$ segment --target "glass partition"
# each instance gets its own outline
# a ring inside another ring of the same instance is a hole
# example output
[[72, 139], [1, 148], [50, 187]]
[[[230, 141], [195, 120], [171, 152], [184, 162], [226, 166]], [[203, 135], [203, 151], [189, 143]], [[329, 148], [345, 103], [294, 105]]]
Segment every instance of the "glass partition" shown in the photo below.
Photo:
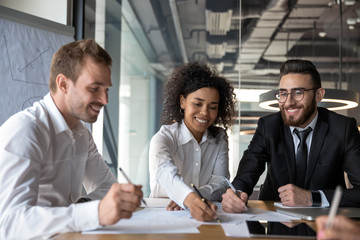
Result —
[[[149, 193], [148, 178], [148, 145], [151, 138], [160, 128], [159, 120], [162, 107], [162, 88], [172, 70], [183, 63], [196, 61], [206, 62], [215, 66], [235, 87], [238, 100], [238, 110], [232, 130], [228, 133], [230, 137], [230, 171], [232, 179], [236, 173], [238, 164], [254, 133], [259, 118], [273, 112], [259, 107], [259, 95], [273, 89], [277, 89], [279, 69], [282, 62], [288, 59], [295, 58], [312, 60], [320, 71], [324, 88], [351, 90], [359, 93], [360, 83], [358, 79], [360, 68], [359, 48], [360, 22], [360, 3], [356, 1], [344, 0], [341, 7], [337, 1], [324, 0], [318, 1], [303, 0], [293, 1], [281, 0], [277, 1], [231, 0], [223, 1], [209, 0], [104, 0], [106, 16], [95, 18], [97, 10], [94, 1], [86, 1], [86, 32], [90, 35], [96, 33], [95, 22], [103, 18], [105, 22], [103, 30], [105, 47], [114, 59], [112, 74], [113, 86], [110, 92], [110, 102], [104, 112], [104, 156], [116, 174], [118, 166], [122, 166], [136, 183], [143, 184], [145, 196]], [[360, 120], [360, 112], [358, 108], [337, 111]], [[263, 180], [263, 176], [259, 181], [259, 186]]]

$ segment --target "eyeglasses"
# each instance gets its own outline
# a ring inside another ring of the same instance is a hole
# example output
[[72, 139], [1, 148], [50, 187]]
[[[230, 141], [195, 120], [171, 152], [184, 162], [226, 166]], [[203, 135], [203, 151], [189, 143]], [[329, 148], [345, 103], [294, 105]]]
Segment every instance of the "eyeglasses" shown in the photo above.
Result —
[[288, 95], [290, 94], [292, 98], [296, 101], [300, 101], [302, 100], [304, 96], [304, 92], [307, 91], [313, 90], [317, 90], [318, 88], [305, 89], [303, 88], [299, 88], [295, 89], [292, 89], [290, 93], [286, 91], [280, 90], [279, 91], [279, 92], [275, 94], [275, 96], [279, 103], [284, 103], [287, 99]]

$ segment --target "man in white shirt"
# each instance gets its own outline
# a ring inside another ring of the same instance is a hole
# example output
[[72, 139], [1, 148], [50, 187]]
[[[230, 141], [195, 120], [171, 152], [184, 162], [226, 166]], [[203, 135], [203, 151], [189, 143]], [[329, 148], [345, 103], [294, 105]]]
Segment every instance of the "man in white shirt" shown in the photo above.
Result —
[[[56, 52], [52, 60], [49, 83], [50, 93], [31, 107], [10, 117], [0, 128], [0, 239], [26, 239], [41, 236], [49, 236], [61, 232], [90, 230], [106, 225], [111, 225], [123, 218], [129, 218], [134, 210], [139, 207], [142, 196], [141, 186], [129, 184], [119, 184], [107, 166], [97, 149], [90, 133], [81, 121], [92, 123], [96, 121], [101, 108], [108, 102], [108, 90], [111, 86], [111, 56], [92, 39], [73, 42], [63, 46]], [[82, 197], [83, 186], [87, 195]]]

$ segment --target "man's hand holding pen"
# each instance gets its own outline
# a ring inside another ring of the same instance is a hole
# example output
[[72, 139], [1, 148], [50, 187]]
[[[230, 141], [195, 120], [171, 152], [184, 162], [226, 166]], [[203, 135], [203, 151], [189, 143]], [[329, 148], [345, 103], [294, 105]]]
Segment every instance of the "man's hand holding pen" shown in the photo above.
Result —
[[141, 190], [142, 186], [141, 185], [125, 184], [114, 183], [103, 199], [100, 201], [98, 209], [99, 221], [100, 225], [106, 226], [107, 225], [111, 225], [119, 221], [120, 219], [129, 218], [131, 217], [133, 212], [140, 206], [140, 202], [143, 197], [143, 194]]
[[193, 192], [192, 192], [187, 195], [187, 196], [184, 201], [184, 205], [190, 209], [191, 215], [193, 218], [199, 221], [205, 221], [207, 222], [212, 221], [218, 219], [216, 212], [217, 206], [210, 201], [203, 201], [201, 197], [197, 194]]
[[230, 187], [222, 196], [222, 208], [225, 212], [234, 213], [240, 213], [246, 211], [247, 211], [246, 203], [248, 199], [248, 197], [247, 193], [243, 192], [238, 192], [237, 190], [236, 194]]

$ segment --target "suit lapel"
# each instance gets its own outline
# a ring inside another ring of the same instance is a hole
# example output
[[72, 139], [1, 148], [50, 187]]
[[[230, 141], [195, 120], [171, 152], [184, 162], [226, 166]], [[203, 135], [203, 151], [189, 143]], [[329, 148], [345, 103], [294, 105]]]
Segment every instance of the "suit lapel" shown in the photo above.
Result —
[[317, 111], [319, 112], [319, 116], [316, 125], [313, 135], [312, 140], [309, 156], [309, 160], [308, 162], [306, 178], [305, 187], [308, 188], [310, 181], [312, 175], [317, 164], [320, 152], [328, 130], [328, 124], [325, 120], [324, 122], [324, 117], [321, 111]]
[[281, 135], [284, 151], [286, 155], [286, 163], [288, 167], [288, 175], [290, 178], [290, 183], [295, 183], [296, 167], [296, 162], [294, 152], [295, 152], [294, 147], [294, 145], [292, 135], [288, 126], [284, 125], [282, 125], [281, 130]]

